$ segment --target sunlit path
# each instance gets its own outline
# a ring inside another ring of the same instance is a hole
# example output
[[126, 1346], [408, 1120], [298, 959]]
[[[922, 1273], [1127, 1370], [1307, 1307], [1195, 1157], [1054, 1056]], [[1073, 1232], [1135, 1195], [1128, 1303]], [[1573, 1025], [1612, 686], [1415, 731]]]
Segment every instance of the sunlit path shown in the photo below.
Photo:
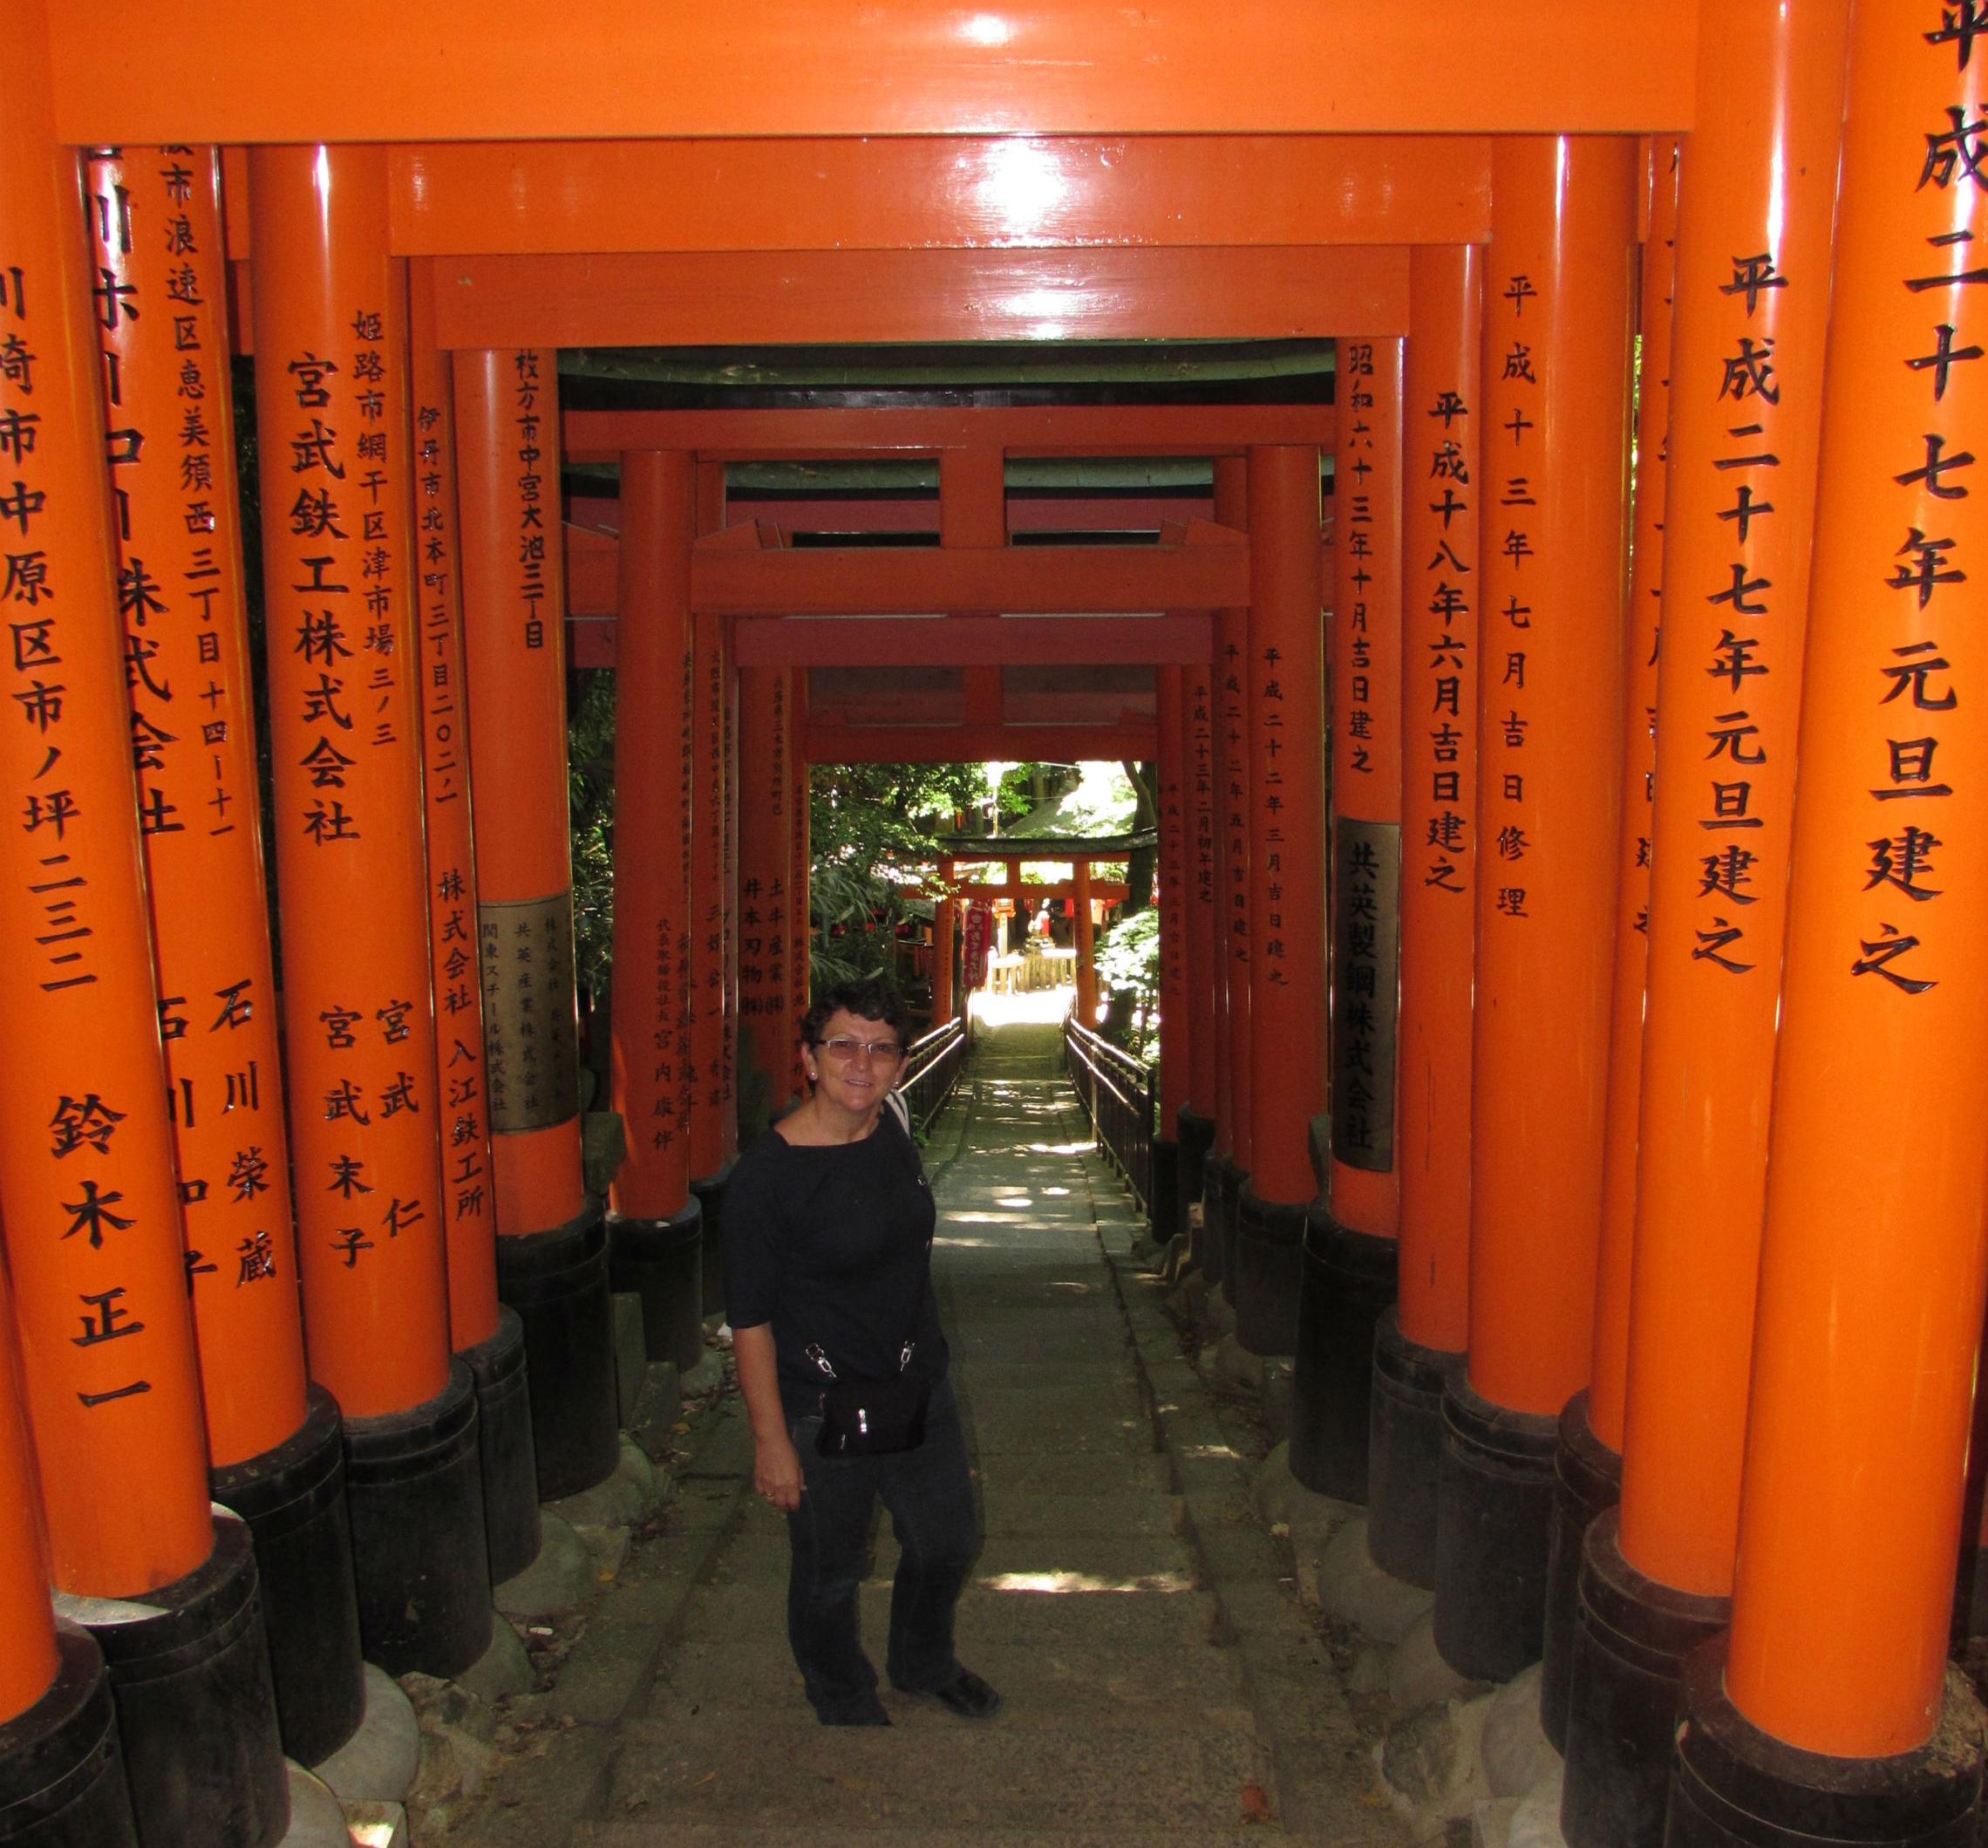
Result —
[[[784, 1637], [786, 1538], [778, 1517], [751, 1497], [712, 1582], [691, 1596], [680, 1644], [665, 1657], [643, 1716], [626, 1728], [605, 1803], [579, 1838], [605, 1845], [841, 1841], [1229, 1841], [1239, 1824], [1242, 1787], [1267, 1780], [1232, 1650], [1218, 1646], [1214, 1607], [1174, 1528], [1164, 1460], [1154, 1453], [1117, 1302], [1095, 1234], [1096, 1214], [1122, 1212], [1120, 1196], [1093, 1201], [1087, 1127], [1060, 1075], [1057, 1027], [1067, 992], [995, 998], [972, 1067], [926, 1153], [942, 1208], [935, 1272], [983, 1506], [984, 1549], [959, 1611], [959, 1655], [1005, 1694], [1004, 1712], [986, 1727], [968, 1727], [929, 1702], [883, 1690], [894, 1727], [873, 1733], [820, 1729], [805, 1702]], [[865, 1597], [865, 1639], [880, 1666], [895, 1547], [885, 1523]]]

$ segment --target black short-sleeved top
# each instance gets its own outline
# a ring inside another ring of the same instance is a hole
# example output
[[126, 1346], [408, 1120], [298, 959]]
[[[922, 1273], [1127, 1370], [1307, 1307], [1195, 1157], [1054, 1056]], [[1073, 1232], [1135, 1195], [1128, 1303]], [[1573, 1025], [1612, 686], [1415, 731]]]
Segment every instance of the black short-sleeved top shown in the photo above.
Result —
[[888, 1106], [870, 1136], [854, 1143], [819, 1146], [791, 1144], [769, 1128], [739, 1159], [728, 1180], [725, 1202], [725, 1304], [733, 1328], [772, 1324], [783, 1405], [790, 1419], [815, 1415], [825, 1377], [804, 1350], [819, 1343], [841, 1380], [894, 1377], [905, 1340], [914, 1340], [909, 1372], [936, 1382], [947, 1371], [948, 1354], [929, 1279], [929, 1255], [936, 1225], [936, 1206], [915, 1146]]

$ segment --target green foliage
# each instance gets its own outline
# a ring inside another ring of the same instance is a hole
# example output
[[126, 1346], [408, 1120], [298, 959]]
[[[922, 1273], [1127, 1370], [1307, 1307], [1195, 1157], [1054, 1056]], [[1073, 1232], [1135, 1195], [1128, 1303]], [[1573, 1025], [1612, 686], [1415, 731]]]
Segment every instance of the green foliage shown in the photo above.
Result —
[[[978, 764], [861, 764], [811, 766], [810, 988], [815, 994], [839, 982], [894, 972], [895, 930], [912, 912], [903, 881], [932, 866], [937, 856], [931, 835], [952, 831], [955, 815], [984, 816], [991, 793], [985, 767]], [[1031, 804], [1027, 777], [1009, 773], [999, 793], [1004, 813], [1025, 814]]]
[[[983, 767], [977, 765], [861, 764], [811, 766], [811, 822], [813, 856], [818, 869], [827, 863], [874, 868], [894, 856], [912, 865], [932, 859], [931, 833], [951, 830], [954, 815], [983, 812], [989, 794]], [[1026, 812], [1025, 788], [1016, 812]]]
[[568, 764], [576, 979], [599, 996], [610, 973], [613, 896], [613, 750], [616, 707], [614, 674], [602, 670], [575, 670], [569, 677]]
[[1133, 1011], [1133, 1053], [1150, 1064], [1157, 1061], [1159, 1047], [1160, 915], [1157, 908], [1150, 907], [1123, 918], [1097, 939], [1094, 965], [1100, 984], [1115, 994], [1129, 997]]

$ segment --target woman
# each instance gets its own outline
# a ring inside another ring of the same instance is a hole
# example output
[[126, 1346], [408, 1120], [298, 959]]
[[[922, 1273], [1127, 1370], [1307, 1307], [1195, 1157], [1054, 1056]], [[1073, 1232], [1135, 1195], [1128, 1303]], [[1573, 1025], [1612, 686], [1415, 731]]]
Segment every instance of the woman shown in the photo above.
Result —
[[[787, 1517], [791, 1549], [788, 1635], [810, 1701], [824, 1725], [890, 1724], [858, 1634], [857, 1592], [867, 1570], [870, 1515], [878, 1496], [890, 1512], [901, 1553], [892, 1598], [887, 1672], [895, 1688], [934, 1696], [963, 1718], [991, 1717], [1000, 1697], [953, 1655], [953, 1609], [977, 1548], [968, 1462], [929, 1272], [936, 1210], [916, 1148], [890, 1095], [905, 1072], [906, 1013], [895, 989], [882, 979], [837, 985], [808, 1011], [801, 1034], [811, 1096], [758, 1140], [734, 1169], [727, 1188], [725, 1290], [738, 1372], [754, 1433], [756, 1492]], [[920, 1442], [886, 1455], [822, 1455], [825, 1392], [834, 1382], [887, 1381], [899, 1376], [929, 1393]]]

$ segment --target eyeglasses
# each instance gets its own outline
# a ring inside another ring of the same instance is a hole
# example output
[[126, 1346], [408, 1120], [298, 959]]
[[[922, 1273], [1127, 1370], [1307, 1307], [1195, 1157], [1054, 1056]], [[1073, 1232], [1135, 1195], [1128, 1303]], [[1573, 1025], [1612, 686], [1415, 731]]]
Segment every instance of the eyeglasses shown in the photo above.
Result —
[[835, 1038], [821, 1043], [820, 1050], [841, 1063], [853, 1062], [860, 1056], [870, 1061], [886, 1060], [895, 1062], [901, 1055], [902, 1047], [896, 1040], [881, 1040], [864, 1042], [848, 1038]]

